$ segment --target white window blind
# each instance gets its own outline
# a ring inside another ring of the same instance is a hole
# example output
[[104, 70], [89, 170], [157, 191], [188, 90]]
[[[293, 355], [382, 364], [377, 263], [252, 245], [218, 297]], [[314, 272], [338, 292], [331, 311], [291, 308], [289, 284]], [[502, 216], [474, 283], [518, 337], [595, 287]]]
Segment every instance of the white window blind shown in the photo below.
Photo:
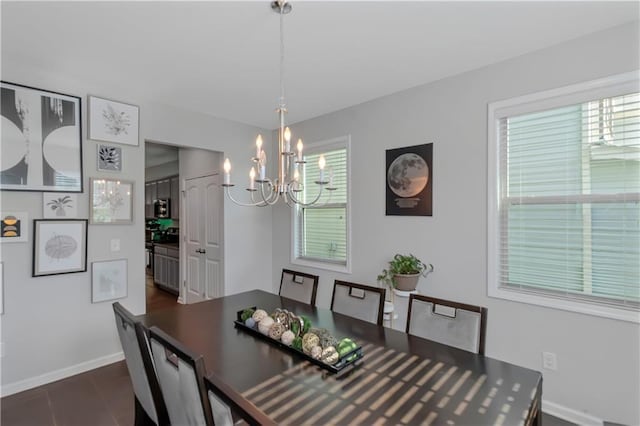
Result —
[[498, 175], [498, 229], [496, 275], [499, 288], [638, 311], [640, 303], [640, 93], [627, 93], [617, 96], [596, 98], [592, 100], [528, 113], [500, 117], [497, 121]]
[[348, 253], [347, 229], [348, 223], [347, 208], [348, 192], [347, 177], [347, 148], [344, 143], [340, 147], [309, 149], [304, 158], [306, 162], [301, 179], [303, 186], [302, 198], [305, 203], [313, 202], [319, 191], [319, 186], [315, 183], [319, 178], [319, 170], [318, 161], [321, 154], [325, 157], [326, 164], [324, 173], [325, 181], [331, 176], [333, 186], [338, 189], [331, 191], [324, 190], [319, 204], [308, 207], [298, 206], [296, 211], [295, 238], [294, 247], [296, 259], [303, 259], [341, 265], [346, 265]]

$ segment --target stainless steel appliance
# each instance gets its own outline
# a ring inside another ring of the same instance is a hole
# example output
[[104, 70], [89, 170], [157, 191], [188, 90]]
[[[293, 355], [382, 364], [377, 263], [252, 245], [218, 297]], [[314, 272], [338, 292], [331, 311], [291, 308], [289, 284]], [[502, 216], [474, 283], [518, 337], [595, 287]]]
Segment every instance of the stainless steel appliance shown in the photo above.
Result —
[[155, 199], [154, 202], [154, 217], [159, 218], [170, 218], [170, 199]]

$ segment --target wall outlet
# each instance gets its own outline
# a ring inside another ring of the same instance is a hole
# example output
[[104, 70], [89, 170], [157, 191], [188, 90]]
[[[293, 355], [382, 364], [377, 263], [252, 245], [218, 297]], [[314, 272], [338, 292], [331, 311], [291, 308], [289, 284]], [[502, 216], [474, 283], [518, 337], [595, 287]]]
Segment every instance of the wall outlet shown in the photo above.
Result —
[[112, 252], [116, 252], [120, 251], [120, 239], [111, 239], [110, 242], [110, 247]]
[[542, 365], [544, 369], [555, 371], [557, 370], [557, 357], [555, 353], [547, 352], [542, 352]]

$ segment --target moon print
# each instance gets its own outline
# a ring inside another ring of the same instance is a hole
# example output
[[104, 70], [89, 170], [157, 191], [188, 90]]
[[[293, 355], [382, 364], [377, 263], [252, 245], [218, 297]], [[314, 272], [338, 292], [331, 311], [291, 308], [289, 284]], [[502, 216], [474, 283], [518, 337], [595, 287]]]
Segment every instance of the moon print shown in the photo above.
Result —
[[400, 197], [413, 197], [420, 193], [426, 186], [428, 182], [429, 170], [428, 166], [422, 157], [414, 153], [405, 153], [396, 158], [391, 164], [387, 173], [387, 181], [390, 188], [394, 193]]
[[58, 260], [68, 258], [77, 250], [78, 246], [77, 242], [73, 237], [66, 235], [55, 235], [48, 240], [45, 245], [45, 252], [50, 258]]

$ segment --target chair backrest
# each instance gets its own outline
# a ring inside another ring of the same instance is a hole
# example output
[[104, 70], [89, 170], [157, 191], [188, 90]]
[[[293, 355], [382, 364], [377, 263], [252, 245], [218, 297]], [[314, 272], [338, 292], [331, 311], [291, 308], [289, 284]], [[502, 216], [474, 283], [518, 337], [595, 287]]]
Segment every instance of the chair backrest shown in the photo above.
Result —
[[157, 371], [158, 379], [164, 398], [171, 424], [183, 426], [194, 425], [206, 425], [210, 426], [214, 424], [210, 406], [207, 400], [204, 379], [205, 370], [202, 356], [194, 355], [177, 341], [156, 327], [151, 327], [149, 334], [151, 350]]
[[366, 321], [382, 325], [384, 304], [386, 294], [386, 290], [382, 288], [336, 280], [335, 279], [331, 305], [331, 310], [335, 312], [343, 314]]
[[158, 425], [168, 425], [168, 416], [152, 359], [147, 335], [144, 326], [126, 309], [117, 301], [113, 307], [117, 329], [125, 357], [126, 362], [136, 398], [150, 419]]
[[318, 281], [319, 276], [310, 274], [283, 269], [282, 272], [279, 295], [287, 298], [295, 300], [315, 306]]
[[484, 346], [487, 309], [483, 307], [470, 305], [416, 294], [412, 294], [410, 298], [406, 333], [424, 338], [479, 354], [484, 354]]
[[214, 418], [214, 422], [216, 426], [232, 426], [231, 413], [232, 412], [250, 425], [274, 426], [277, 424], [251, 402], [244, 397], [214, 374], [205, 377], [205, 383]]

